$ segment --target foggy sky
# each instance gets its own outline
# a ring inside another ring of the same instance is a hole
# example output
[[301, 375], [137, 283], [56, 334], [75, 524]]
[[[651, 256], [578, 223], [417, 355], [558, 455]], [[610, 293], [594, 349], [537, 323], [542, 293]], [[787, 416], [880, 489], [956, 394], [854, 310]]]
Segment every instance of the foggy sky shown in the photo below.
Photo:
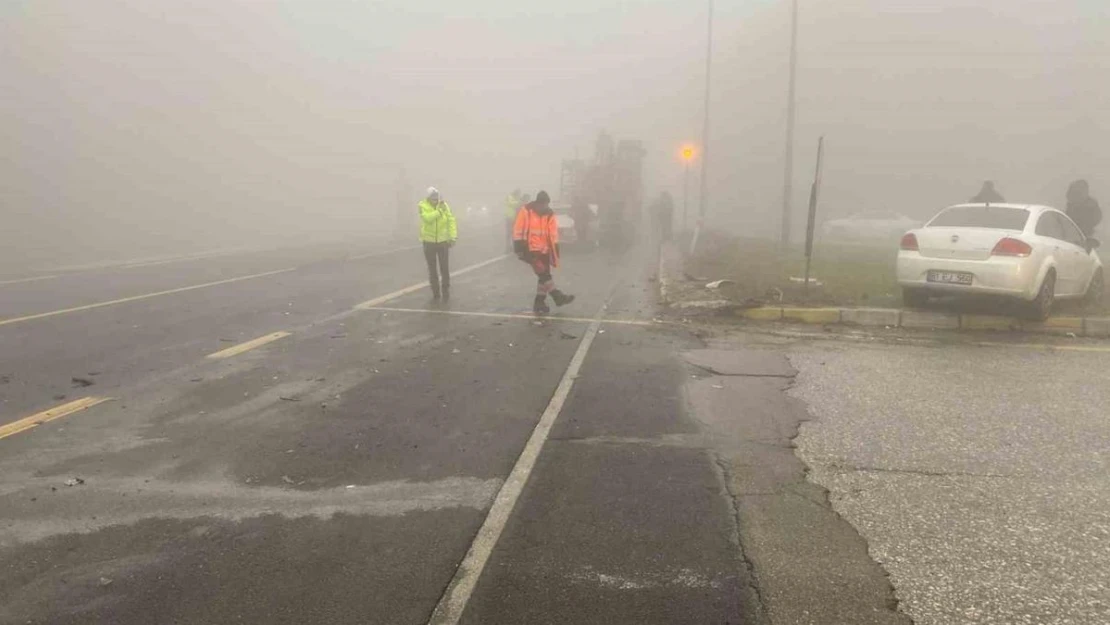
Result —
[[[690, 0], [510, 2], [489, 0], [238, 0], [206, 0], [181, 4], [149, 0], [0, 2], [0, 135], [2, 146], [0, 244], [11, 250], [75, 240], [92, 247], [126, 247], [141, 241], [196, 247], [289, 232], [339, 233], [392, 227], [396, 171], [404, 167], [415, 191], [434, 184], [458, 207], [471, 202], [497, 203], [513, 187], [556, 190], [560, 159], [589, 153], [598, 130], [643, 140], [649, 151], [647, 193], [670, 189], [680, 196], [679, 144], [700, 139], [706, 6]], [[1110, 205], [1110, 107], [1110, 6], [1099, 0], [802, 0], [795, 200], [799, 215], [807, 196], [816, 136], [825, 134], [829, 151], [821, 209], [831, 214], [886, 208], [921, 217], [974, 194], [981, 179], [992, 178], [1009, 200], [1060, 203], [1068, 180], [1083, 175]], [[775, 233], [781, 199], [789, 14], [786, 0], [717, 0], [709, 205], [716, 224], [759, 235]]]

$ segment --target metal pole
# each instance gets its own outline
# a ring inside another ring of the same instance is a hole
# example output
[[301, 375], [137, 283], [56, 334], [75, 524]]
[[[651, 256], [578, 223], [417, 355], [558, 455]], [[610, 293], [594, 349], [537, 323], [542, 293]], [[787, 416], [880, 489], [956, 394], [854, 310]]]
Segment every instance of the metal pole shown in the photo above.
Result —
[[782, 214], [781, 246], [785, 250], [789, 244], [791, 233], [791, 204], [794, 152], [795, 121], [796, 111], [796, 74], [797, 52], [798, 10], [798, 0], [792, 0], [792, 15], [791, 40], [789, 66], [789, 77], [785, 161], [784, 184]]
[[698, 218], [691, 243], [690, 254], [694, 253], [707, 210], [707, 188], [710, 159], [709, 139], [710, 125], [711, 66], [713, 39], [713, 21], [714, 5], [713, 0], [708, 1], [706, 70], [702, 142], [702, 165], [700, 181]]
[[682, 231], [685, 232], [688, 227], [688, 198], [689, 176], [690, 169], [689, 160], [686, 160], [684, 167], [683, 201], [682, 226]]

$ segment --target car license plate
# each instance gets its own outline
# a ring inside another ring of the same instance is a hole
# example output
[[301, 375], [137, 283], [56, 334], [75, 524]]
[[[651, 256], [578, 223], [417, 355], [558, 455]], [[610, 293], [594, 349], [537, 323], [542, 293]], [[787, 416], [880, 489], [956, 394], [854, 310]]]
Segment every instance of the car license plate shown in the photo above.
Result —
[[934, 271], [928, 271], [927, 278], [927, 282], [967, 285], [972, 285], [973, 281], [973, 274], [964, 272]]

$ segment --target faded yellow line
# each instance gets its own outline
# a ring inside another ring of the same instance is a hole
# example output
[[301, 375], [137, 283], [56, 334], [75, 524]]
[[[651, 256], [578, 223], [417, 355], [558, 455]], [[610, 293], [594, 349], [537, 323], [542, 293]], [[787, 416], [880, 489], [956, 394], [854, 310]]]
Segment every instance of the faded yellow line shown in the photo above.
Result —
[[1, 326], [89, 310], [147, 299], [243, 281], [295, 271], [296, 267], [243, 276], [212, 282], [194, 285], [96, 303], [64, 309], [24, 316], [0, 320]]
[[[382, 307], [369, 307], [361, 310], [407, 313], [419, 313], [443, 315], [509, 319], [543, 320], [591, 323], [596, 320], [590, 318], [555, 316], [539, 316], [531, 314], [515, 313], [497, 313], [470, 311], [462, 311]], [[647, 326], [660, 325], [661, 322], [637, 320], [607, 319], [602, 319], [601, 324], [609, 324], [639, 326]]]
[[224, 359], [229, 358], [278, 340], [287, 337], [292, 333], [285, 331], [280, 331], [257, 338], [228, 348], [208, 355], [207, 358], [212, 359]]
[[6, 438], [51, 421], [82, 411], [111, 400], [109, 397], [85, 397], [24, 418], [0, 427], [0, 439]]
[[52, 274], [50, 275], [46, 275], [1, 281], [0, 282], [0, 286], [7, 285], [26, 283], [51, 279], [60, 277], [60, 274]]

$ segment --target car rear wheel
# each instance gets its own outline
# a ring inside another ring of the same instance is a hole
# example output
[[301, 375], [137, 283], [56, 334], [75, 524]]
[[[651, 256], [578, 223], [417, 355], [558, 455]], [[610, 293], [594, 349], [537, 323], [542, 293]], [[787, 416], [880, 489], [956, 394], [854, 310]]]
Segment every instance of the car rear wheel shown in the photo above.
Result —
[[903, 290], [903, 302], [905, 307], [910, 308], [923, 308], [928, 304], [929, 298], [928, 293], [921, 289], [905, 288]]
[[1036, 297], [1029, 305], [1029, 317], [1034, 320], [1039, 321], [1043, 321], [1048, 318], [1052, 311], [1055, 298], [1055, 292], [1056, 276], [1054, 272], [1049, 272], [1044, 279]]
[[1103, 269], [1099, 267], [1096, 271], [1092, 279], [1085, 296], [1085, 303], [1089, 305], [1096, 306], [1101, 304], [1104, 298], [1105, 290], [1105, 283]]

